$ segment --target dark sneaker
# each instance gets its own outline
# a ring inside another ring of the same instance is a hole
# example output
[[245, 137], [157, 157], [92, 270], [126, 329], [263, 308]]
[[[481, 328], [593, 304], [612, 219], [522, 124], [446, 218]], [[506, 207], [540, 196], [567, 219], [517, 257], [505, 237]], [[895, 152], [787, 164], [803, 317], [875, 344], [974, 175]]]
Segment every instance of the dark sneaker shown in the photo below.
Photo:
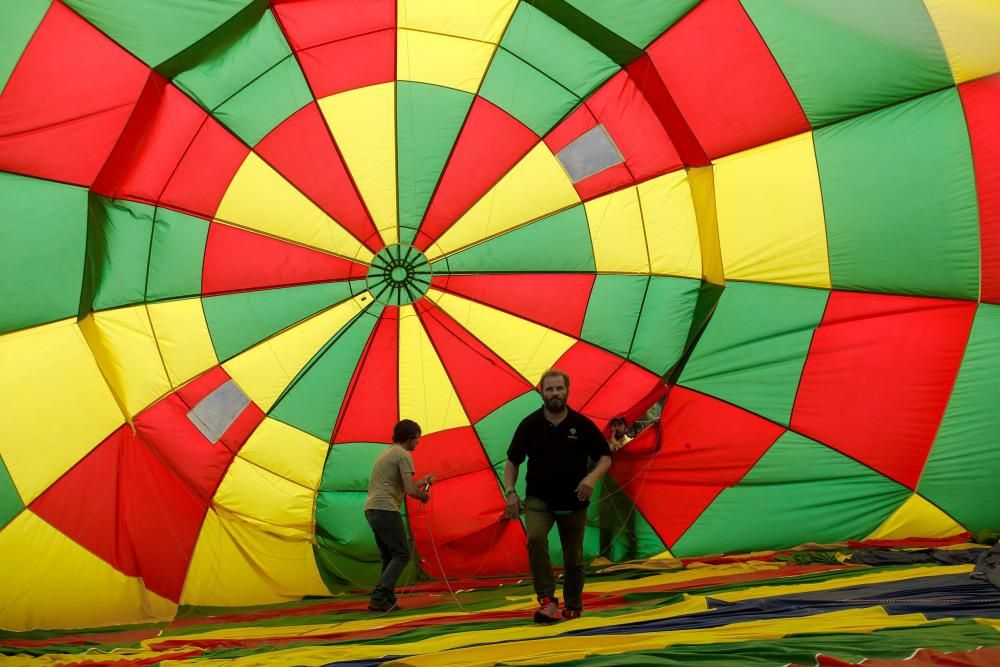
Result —
[[368, 606], [368, 611], [379, 612], [386, 612], [398, 609], [398, 606], [396, 602], [392, 600], [371, 600]]
[[582, 614], [582, 610], [578, 609], [571, 609], [567, 608], [562, 610], [562, 618], [565, 620], [570, 620], [580, 618]]
[[539, 602], [539, 609], [534, 612], [534, 621], [541, 624], [554, 623], [560, 621], [562, 617], [559, 610], [558, 603], [555, 599], [548, 597], [543, 597]]

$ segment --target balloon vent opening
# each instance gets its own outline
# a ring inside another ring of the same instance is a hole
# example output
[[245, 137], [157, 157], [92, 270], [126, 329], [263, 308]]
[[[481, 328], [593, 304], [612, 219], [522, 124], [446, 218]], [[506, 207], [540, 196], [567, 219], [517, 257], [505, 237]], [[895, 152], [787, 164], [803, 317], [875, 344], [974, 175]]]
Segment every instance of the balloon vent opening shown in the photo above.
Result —
[[432, 273], [429, 262], [423, 254], [413, 246], [405, 244], [394, 244], [384, 248], [373, 258], [367, 276], [368, 289], [373, 295], [375, 299], [385, 304], [397, 306], [411, 303], [422, 297], [427, 291], [431, 283]]

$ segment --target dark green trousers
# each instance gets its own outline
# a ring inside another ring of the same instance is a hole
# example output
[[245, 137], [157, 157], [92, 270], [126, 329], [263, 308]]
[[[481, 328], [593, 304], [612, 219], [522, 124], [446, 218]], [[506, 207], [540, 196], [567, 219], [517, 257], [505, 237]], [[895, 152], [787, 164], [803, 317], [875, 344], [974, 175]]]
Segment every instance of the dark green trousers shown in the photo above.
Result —
[[529, 561], [535, 590], [537, 597], [554, 597], [555, 583], [548, 546], [548, 536], [554, 523], [558, 528], [564, 562], [563, 596], [566, 609], [582, 610], [582, 596], [584, 584], [583, 543], [587, 517], [586, 507], [569, 514], [554, 514], [543, 500], [529, 496], [525, 501], [525, 523], [527, 535]]

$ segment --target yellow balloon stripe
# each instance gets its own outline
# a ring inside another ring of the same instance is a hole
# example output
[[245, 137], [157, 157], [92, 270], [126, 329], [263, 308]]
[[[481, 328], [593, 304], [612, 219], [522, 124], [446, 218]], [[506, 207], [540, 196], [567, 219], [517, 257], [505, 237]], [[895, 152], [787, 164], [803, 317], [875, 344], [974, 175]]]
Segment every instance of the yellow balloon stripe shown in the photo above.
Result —
[[632, 273], [649, 274], [649, 264], [642, 213], [637, 188], [631, 187], [585, 202], [585, 208], [598, 272]]
[[518, 0], [476, 0], [472, 3], [468, 0], [398, 0], [398, 16], [399, 28], [429, 31], [497, 44], [501, 38], [509, 20], [518, 4]]
[[457, 296], [432, 289], [426, 295], [454, 319], [495, 352], [532, 384], [537, 384], [543, 372], [552, 366], [576, 341], [563, 334], [504, 312]]
[[430, 261], [516, 227], [579, 203], [580, 199], [564, 169], [545, 144], [541, 141], [467, 212], [428, 249], [427, 256]]
[[0, 588], [3, 592], [3, 603], [0, 607], [0, 627], [9, 630], [24, 631], [39, 628], [82, 628], [132, 623], [163, 621], [172, 619], [176, 613], [177, 605], [147, 590], [140, 579], [127, 576], [56, 529], [29, 510], [25, 510], [0, 531], [0, 551], [3, 555], [3, 566], [0, 570]]
[[269, 235], [366, 263], [374, 256], [353, 236], [255, 154], [250, 152], [230, 184], [216, 213], [216, 220]]
[[223, 367], [246, 394], [264, 411], [268, 411], [298, 373], [323, 345], [368, 305], [372, 303], [372, 296], [366, 292], [306, 320], [263, 342], [224, 363]]
[[811, 133], [806, 133], [721, 159], [714, 164], [716, 201], [722, 257], [727, 279], [734, 279], [817, 287], [829, 289], [831, 284], [827, 248], [825, 220], [817, 166]]
[[461, 90], [472, 93], [477, 92], [496, 48], [493, 44], [444, 35], [400, 29], [397, 33], [397, 76], [399, 80], [429, 83]]
[[637, 186], [640, 202], [652, 274], [700, 278], [702, 274], [702, 262], [697, 217], [687, 173], [681, 170], [646, 181]]
[[344, 92], [319, 100], [318, 104], [341, 151], [347, 166], [367, 206], [384, 244], [389, 245], [398, 242], [396, 175], [395, 82], [390, 82]]
[[399, 401], [400, 417], [413, 419], [421, 425], [423, 433], [431, 433], [457, 427], [466, 426], [470, 423], [444, 367], [413, 306], [405, 306], [400, 309], [399, 334]]
[[200, 298], [192, 298], [148, 304], [147, 308], [150, 320], [167, 373], [171, 385], [176, 388], [218, 363], [206, 322]]
[[995, 0], [924, 0], [943, 44], [955, 82], [960, 83], [976, 79], [1000, 71], [1000, 8]]
[[915, 493], [890, 516], [883, 524], [865, 539], [870, 540], [901, 540], [917, 536], [921, 537], [942, 538], [950, 537], [965, 532], [965, 528], [944, 512], [921, 496]]
[[315, 490], [319, 486], [329, 445], [325, 442], [292, 426], [268, 417], [258, 426], [239, 452], [239, 457], [244, 459], [298, 484]]

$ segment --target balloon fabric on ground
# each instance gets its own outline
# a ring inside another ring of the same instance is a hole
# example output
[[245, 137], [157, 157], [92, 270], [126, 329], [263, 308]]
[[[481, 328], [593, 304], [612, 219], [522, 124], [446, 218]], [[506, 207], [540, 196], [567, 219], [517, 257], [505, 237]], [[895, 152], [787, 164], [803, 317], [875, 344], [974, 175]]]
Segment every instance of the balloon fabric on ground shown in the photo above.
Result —
[[626, 500], [628, 522], [602, 550], [602, 504], [593, 503], [586, 557], [678, 558], [860, 540], [943, 539], [1000, 526], [1000, 38], [1000, 7], [989, 0], [475, 0], [25, 0], [0, 5], [0, 628], [13, 632], [166, 622], [185, 609], [283, 604], [370, 586], [379, 570], [378, 553], [362, 512], [371, 467], [401, 417], [423, 426], [416, 473], [435, 473], [434, 505], [404, 508], [417, 555], [407, 576], [441, 581], [510, 576], [528, 571], [522, 523], [503, 519], [502, 465], [513, 428], [541, 403], [535, 387], [543, 370], [557, 366], [571, 375], [570, 405], [603, 427], [618, 414], [633, 420], [664, 399], [661, 421], [616, 455], [605, 496]]

